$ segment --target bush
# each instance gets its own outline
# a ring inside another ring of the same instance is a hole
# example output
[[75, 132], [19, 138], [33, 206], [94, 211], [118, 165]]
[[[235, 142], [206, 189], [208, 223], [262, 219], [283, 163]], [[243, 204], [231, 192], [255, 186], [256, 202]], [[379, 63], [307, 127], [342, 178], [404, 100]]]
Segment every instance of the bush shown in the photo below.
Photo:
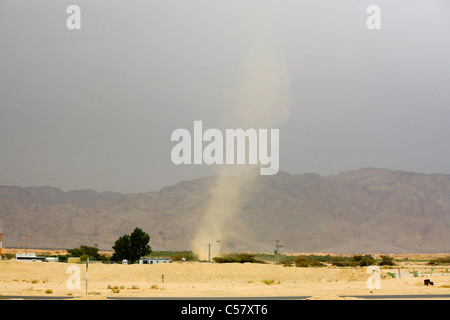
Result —
[[219, 263], [243, 263], [247, 262], [252, 263], [264, 263], [263, 261], [255, 259], [255, 254], [250, 254], [242, 253], [240, 254], [233, 254], [227, 255], [223, 257], [215, 257], [214, 256], [213, 261]]
[[99, 254], [98, 249], [99, 248], [82, 245], [78, 248], [70, 249], [66, 250], [68, 254], [66, 255], [58, 255], [58, 257], [59, 261], [66, 262], [68, 257], [80, 257], [81, 262], [82, 261], [86, 261], [89, 257], [89, 260], [102, 261], [108, 261], [109, 257]]
[[354, 262], [357, 262], [357, 266], [358, 265], [362, 267], [367, 266], [374, 265], [376, 261], [375, 260], [372, 256], [368, 255], [364, 256], [361, 256], [361, 258]]
[[263, 282], [261, 283], [267, 284], [265, 285], [279, 284], [280, 282], [281, 281], [274, 282], [276, 281], [272, 279], [268, 280], [270, 279], [265, 279], [261, 281]]
[[58, 255], [57, 258], [58, 256], [58, 261], [63, 262], [67, 262], [69, 256], [70, 258], [70, 255]]
[[325, 266], [323, 263], [315, 259], [307, 257], [301, 256], [299, 256], [294, 258], [294, 263], [296, 267], [320, 267]]
[[330, 261], [331, 264], [335, 266], [341, 267], [342, 266], [348, 266], [349, 264], [348, 259], [349, 261], [349, 258], [341, 257], [332, 257], [332, 259]]
[[250, 262], [250, 263], [254, 263], [256, 261], [255, 259], [255, 255], [253, 254], [239, 254], [236, 256], [236, 260], [241, 263]]
[[9, 260], [15, 258], [15, 254], [11, 253], [3, 253], [2, 255], [2, 259], [7, 260]]
[[308, 267], [308, 259], [305, 257], [295, 257], [294, 259], [294, 263], [296, 267]]
[[428, 264], [431, 265], [445, 264], [449, 264], [450, 262], [450, 256], [446, 256], [448, 257], [442, 257], [435, 259], [429, 261]]
[[394, 265], [393, 258], [389, 256], [385, 255], [380, 255], [380, 258], [383, 260], [378, 263], [379, 266], [387, 265], [391, 266]]
[[280, 264], [281, 264], [286, 267], [289, 267], [293, 265], [293, 260], [284, 258], [280, 260]]
[[[170, 257], [172, 261], [183, 261], [184, 258], [185, 260], [186, 261], [197, 261], [199, 260], [198, 256], [191, 251], [183, 251], [181, 252], [174, 252], [170, 254]], [[154, 253], [155, 256], [159, 254], [155, 253]]]
[[341, 267], [344, 266], [348, 266], [352, 267], [361, 266], [361, 267], [365, 266], [369, 266], [375, 264], [375, 259], [370, 255], [364, 255], [366, 256], [359, 255], [355, 255], [351, 258], [347, 257], [333, 257], [330, 261], [332, 265]]
[[235, 258], [229, 257], [213, 257], [213, 261], [217, 263], [234, 263], [238, 262]]
[[117, 286], [112, 287], [109, 285], [108, 284], [108, 289], [110, 289], [112, 293], [119, 293], [120, 291], [119, 287]]

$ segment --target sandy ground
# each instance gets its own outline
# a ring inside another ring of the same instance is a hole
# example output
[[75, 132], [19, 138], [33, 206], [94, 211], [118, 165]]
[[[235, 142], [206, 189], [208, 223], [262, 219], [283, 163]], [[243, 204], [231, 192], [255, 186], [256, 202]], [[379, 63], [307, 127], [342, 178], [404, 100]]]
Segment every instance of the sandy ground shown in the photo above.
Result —
[[[386, 272], [398, 272], [399, 266], [402, 273], [415, 271], [430, 272], [432, 268], [424, 263], [405, 262], [391, 269], [381, 269], [380, 289], [367, 289], [367, 279], [371, 276], [366, 267], [350, 268], [344, 267], [339, 268], [331, 266], [319, 268], [286, 267], [274, 264], [226, 264], [191, 262], [175, 262], [168, 264], [146, 265], [129, 265], [90, 263], [88, 269], [88, 282], [86, 295], [86, 266], [81, 264], [73, 264], [54, 262], [32, 262], [4, 260], [0, 262], [0, 295], [4, 298], [11, 296], [59, 296], [80, 299], [104, 299], [108, 297], [267, 297], [280, 296], [284, 297], [307, 296], [311, 299], [343, 299], [342, 296], [370, 295], [429, 294], [450, 294], [450, 273], [445, 273], [448, 266], [434, 266], [433, 275], [420, 275], [416, 277], [405, 275], [395, 278], [390, 277]], [[434, 282], [434, 286], [425, 286], [423, 281], [428, 277]], [[77, 284], [73, 281], [77, 276], [79, 271], [80, 288], [72, 287]]]

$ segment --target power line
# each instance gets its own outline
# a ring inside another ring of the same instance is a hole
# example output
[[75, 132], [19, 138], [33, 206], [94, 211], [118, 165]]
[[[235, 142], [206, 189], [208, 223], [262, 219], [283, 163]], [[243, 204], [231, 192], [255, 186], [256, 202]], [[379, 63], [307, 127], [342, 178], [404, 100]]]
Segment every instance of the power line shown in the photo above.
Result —
[[279, 248], [281, 248], [284, 246], [279, 244], [280, 240], [275, 240], [276, 242], [275, 247], [277, 248], [274, 251], [278, 264], [279, 262]]

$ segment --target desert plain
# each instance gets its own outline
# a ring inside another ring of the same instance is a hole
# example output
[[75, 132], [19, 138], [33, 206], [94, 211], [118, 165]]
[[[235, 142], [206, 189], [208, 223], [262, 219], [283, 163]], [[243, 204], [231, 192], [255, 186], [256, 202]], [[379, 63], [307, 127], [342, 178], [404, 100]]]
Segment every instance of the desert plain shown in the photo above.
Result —
[[[378, 289], [368, 288], [367, 281], [374, 273], [368, 273], [367, 267], [337, 267], [329, 265], [324, 267], [306, 268], [291, 266], [287, 267], [279, 264], [236, 263], [182, 262], [162, 263], [153, 265], [135, 264], [124, 265], [118, 264], [88, 263], [88, 278], [86, 282], [86, 265], [60, 262], [34, 262], [7, 260], [0, 261], [0, 295], [3, 299], [23, 296], [58, 297], [62, 299], [103, 299], [123, 297], [148, 298], [195, 298], [199, 297], [246, 298], [271, 298], [276, 297], [331, 300], [346, 299], [361, 299], [361, 295], [429, 295], [429, 299], [434, 299], [433, 295], [450, 295], [450, 277], [449, 266], [441, 265], [431, 266], [424, 262], [417, 262], [418, 255], [411, 256], [409, 261], [397, 262], [395, 266], [381, 267], [380, 285]], [[434, 285], [424, 285], [424, 279], [430, 279]], [[412, 275], [413, 271], [418, 271], [417, 278]], [[389, 273], [396, 273], [396, 278], [392, 277]], [[73, 280], [78, 277], [79, 283]]]

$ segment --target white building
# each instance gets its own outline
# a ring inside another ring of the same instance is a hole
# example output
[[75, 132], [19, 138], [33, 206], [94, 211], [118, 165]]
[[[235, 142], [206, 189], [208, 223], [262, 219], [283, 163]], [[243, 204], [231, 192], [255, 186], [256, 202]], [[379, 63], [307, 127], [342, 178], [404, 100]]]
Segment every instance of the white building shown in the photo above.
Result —
[[56, 257], [39, 257], [34, 253], [16, 253], [15, 258], [14, 260], [23, 261], [32, 261], [51, 262], [58, 262], [58, 258]]
[[16, 253], [15, 258], [15, 260], [22, 261], [40, 261], [45, 262], [47, 258], [43, 257], [37, 257], [35, 253]]
[[171, 259], [155, 258], [143, 258], [139, 259], [139, 264], [149, 264], [166, 263], [171, 263]]

